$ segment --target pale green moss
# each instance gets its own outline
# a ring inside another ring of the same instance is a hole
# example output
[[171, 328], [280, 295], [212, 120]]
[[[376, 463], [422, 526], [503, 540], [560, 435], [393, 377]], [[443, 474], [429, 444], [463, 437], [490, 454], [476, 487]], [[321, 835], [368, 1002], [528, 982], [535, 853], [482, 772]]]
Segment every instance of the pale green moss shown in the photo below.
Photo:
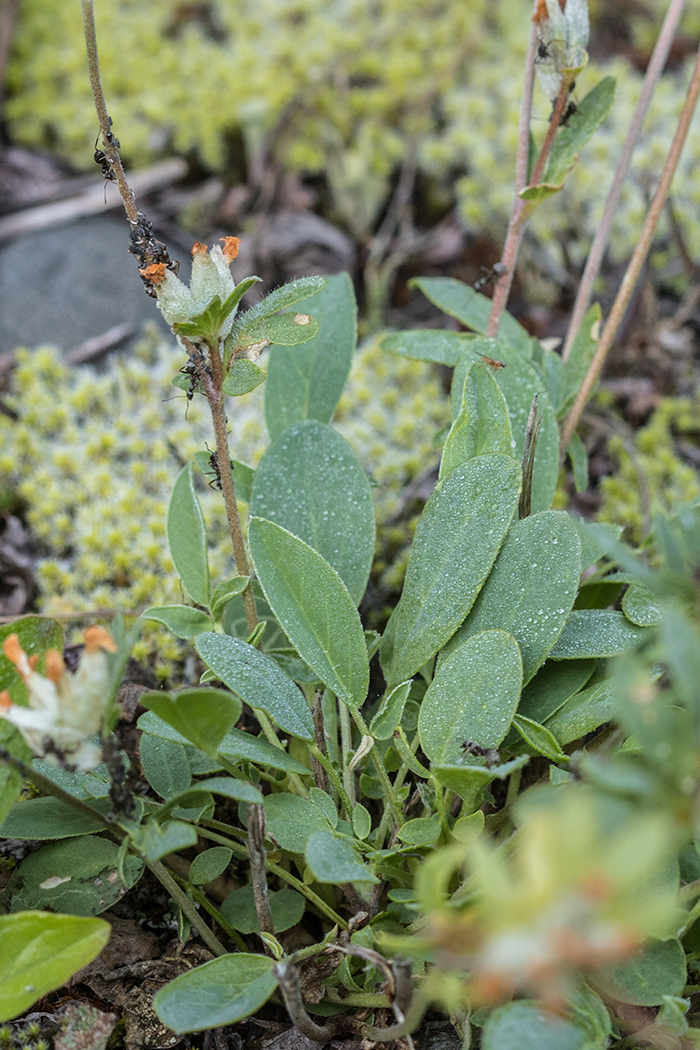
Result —
[[624, 525], [633, 541], [640, 542], [649, 523], [645, 519], [649, 509], [659, 507], [670, 512], [677, 506], [700, 495], [700, 474], [691, 466], [681, 460], [676, 452], [675, 441], [680, 438], [693, 442], [697, 449], [700, 438], [700, 392], [694, 401], [683, 398], [669, 398], [662, 401], [647, 424], [636, 433], [634, 441], [634, 456], [622, 438], [614, 437], [609, 444], [609, 450], [617, 460], [618, 468], [615, 474], [601, 480], [602, 502], [599, 519]]
[[[104, 86], [127, 164], [138, 165], [172, 151], [194, 156], [232, 181], [244, 173], [238, 142], [243, 140], [247, 165], [268, 147], [278, 167], [306, 174], [326, 174], [331, 189], [334, 215], [362, 239], [371, 231], [391, 189], [391, 178], [416, 142], [418, 168], [432, 202], [440, 209], [457, 198], [467, 228], [501, 239], [510, 209], [523, 61], [530, 22], [524, 0], [434, 0], [420, 5], [411, 0], [250, 0], [174, 6], [169, 0], [123, 0], [98, 6], [96, 14]], [[10, 66], [6, 115], [15, 141], [50, 148], [82, 166], [91, 167], [96, 124], [85, 66], [79, 4], [55, 0], [25, 0], [21, 8]], [[585, 94], [605, 72], [618, 76], [618, 94], [612, 113], [588, 146], [564, 191], [536, 212], [530, 228], [552, 258], [561, 261], [561, 240], [566, 238], [569, 257], [581, 261], [598, 222], [609, 182], [641, 85], [641, 75], [622, 59], [604, 68], [589, 67], [578, 80], [577, 94]], [[650, 188], [658, 176], [685, 95], [688, 69], [668, 73], [658, 88], [633, 164], [633, 174], [618, 211], [610, 251], [614, 259], [625, 258], [635, 241]], [[693, 255], [700, 255], [700, 184], [694, 175], [700, 161], [700, 112], [690, 131], [674, 186], [674, 201]], [[641, 9], [624, 13], [640, 46], [647, 47], [665, 12], [664, 0], [651, 0]], [[549, 112], [549, 102], [537, 88], [533, 129], [536, 137]], [[700, 15], [691, 9], [682, 28], [689, 39], [699, 30]], [[665, 215], [659, 229], [658, 266], [667, 262]], [[603, 0], [591, 3], [594, 26], [605, 10]]]
[[[185, 397], [167, 401], [177, 392], [170, 382], [182, 362], [182, 351], [153, 338], [144, 342], [134, 356], [111, 362], [104, 374], [65, 367], [53, 350], [20, 351], [9, 402], [21, 416], [18, 423], [0, 415], [0, 487], [14, 488], [25, 504], [25, 517], [44, 554], [36, 571], [42, 612], [51, 615], [119, 608], [134, 613], [147, 606], [182, 602], [183, 596], [169, 552], [165, 526], [167, 505], [177, 472], [212, 437], [205, 401], [198, 395], [191, 404], [185, 421]], [[389, 518], [406, 483], [437, 455], [430, 442], [449, 414], [446, 398], [430, 365], [386, 356], [375, 341], [360, 350], [338, 412], [339, 428], [351, 442], [377, 486], [374, 490], [380, 522]], [[246, 397], [229, 402], [231, 448], [235, 457], [255, 466], [266, 446], [262, 386]], [[199, 475], [199, 496], [207, 523], [210, 563], [214, 580], [233, 575], [231, 544], [220, 495]], [[148, 625], [136, 649], [136, 657], [156, 659], [156, 672], [166, 678], [182, 652], [181, 644], [162, 630]], [[406, 528], [392, 542], [394, 549], [407, 542]]]

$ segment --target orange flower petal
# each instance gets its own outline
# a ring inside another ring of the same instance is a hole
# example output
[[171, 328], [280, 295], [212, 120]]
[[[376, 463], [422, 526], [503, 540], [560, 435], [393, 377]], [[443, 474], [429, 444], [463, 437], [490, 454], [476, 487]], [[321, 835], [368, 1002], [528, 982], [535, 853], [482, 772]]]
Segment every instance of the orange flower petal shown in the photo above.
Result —
[[12, 703], [9, 692], [5, 689], [0, 692], [0, 707], [5, 708], [10, 708], [12, 705]]
[[84, 630], [85, 650], [86, 653], [93, 653], [102, 648], [110, 652], [117, 652], [118, 647], [111, 635], [104, 628], [97, 626], [93, 626]]
[[162, 283], [165, 279], [167, 267], [165, 263], [157, 263], [149, 266], [144, 269], [139, 269], [139, 273], [145, 278], [155, 285]]
[[57, 650], [52, 649], [46, 652], [46, 677], [56, 684], [60, 682], [65, 672], [65, 665], [61, 653]]
[[35, 671], [39, 660], [39, 654], [33, 654], [28, 658], [28, 662], [30, 667], [32, 671]]
[[220, 238], [223, 244], [223, 248], [222, 250], [224, 257], [229, 264], [237, 257], [239, 251], [239, 247], [241, 243], [241, 239], [237, 237], [229, 236], [227, 237]]
[[202, 242], [196, 241], [193, 246], [190, 253], [194, 256], [201, 255], [207, 255], [209, 251], [208, 247], [204, 244]]
[[21, 661], [25, 654], [19, 642], [18, 634], [14, 633], [7, 637], [3, 643], [3, 651], [9, 660], [16, 665]]

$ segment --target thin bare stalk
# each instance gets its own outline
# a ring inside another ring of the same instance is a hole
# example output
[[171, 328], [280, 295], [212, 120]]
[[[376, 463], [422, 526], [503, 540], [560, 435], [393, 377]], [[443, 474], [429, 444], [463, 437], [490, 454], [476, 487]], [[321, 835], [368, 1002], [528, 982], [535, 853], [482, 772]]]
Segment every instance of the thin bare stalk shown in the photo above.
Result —
[[597, 380], [621, 322], [650, 248], [657, 224], [666, 202], [700, 92], [700, 52], [699, 48], [688, 91], [662, 174], [647, 215], [639, 241], [631, 258], [591, 363], [562, 430], [561, 453], [563, 459], [587, 401]]
[[589, 305], [595, 281], [599, 272], [611, 229], [612, 220], [629, 167], [630, 161], [642, 127], [654, 89], [664, 67], [686, 0], [671, 0], [653, 52], [647, 68], [641, 92], [615, 172], [600, 222], [596, 230], [579, 286], [562, 353], [563, 361], [568, 359], [572, 346]]
[[170, 896], [197, 931], [204, 942], [217, 958], [228, 953], [220, 942], [202, 919], [193, 903], [186, 894], [178, 885], [173, 877], [167, 870], [161, 861], [146, 861], [145, 863], [167, 891]]
[[258, 922], [261, 932], [274, 935], [275, 931], [268, 896], [267, 878], [265, 868], [266, 863], [265, 838], [265, 815], [263, 806], [259, 804], [248, 805], [248, 843], [252, 886]]
[[[225, 410], [225, 396], [222, 389], [223, 379], [223, 366], [218, 347], [212, 346], [209, 350], [209, 362], [211, 369], [211, 377], [205, 371], [200, 378], [200, 386], [209, 403], [216, 443], [216, 452], [221, 486], [232, 542], [237, 574], [250, 577], [250, 569], [245, 548], [241, 523], [236, 500], [232, 470], [228, 469], [230, 457], [227, 435], [227, 424]], [[251, 583], [249, 583], [242, 595], [248, 629], [251, 633], [257, 625], [258, 619]]]
[[[517, 258], [525, 226], [532, 209], [520, 195], [527, 183], [527, 169], [529, 145], [529, 124], [532, 105], [534, 77], [534, 63], [537, 40], [537, 26], [533, 23], [528, 47], [523, 95], [521, 105], [518, 148], [516, 166], [516, 180], [514, 201], [501, 260], [505, 270], [495, 283], [490, 316], [485, 335], [492, 337], [497, 336], [501, 318], [507, 302], [513, 282]], [[536, 185], [541, 177], [562, 117], [570, 91], [569, 82], [563, 79], [550, 119], [549, 126], [530, 181], [530, 185]]]
[[82, 14], [88, 62], [88, 67], [92, 93], [102, 135], [103, 148], [117, 183], [129, 222], [135, 226], [138, 222], [138, 210], [133, 192], [129, 185], [124, 172], [118, 148], [113, 141], [110, 130], [111, 126], [100, 78], [94, 17], [93, 0], [81, 0]]
[[352, 754], [352, 737], [349, 710], [343, 701], [338, 700], [340, 732], [341, 736], [342, 762], [342, 774], [344, 787], [351, 807], [347, 814], [348, 819], [352, 819], [352, 808], [356, 802], [354, 774], [349, 765]]
[[[322, 690], [315, 690], [312, 708], [314, 727], [315, 745], [321, 755], [327, 758], [327, 753], [321, 704]], [[329, 794], [330, 788], [329, 779], [326, 769], [312, 751], [312, 768], [316, 787]]]

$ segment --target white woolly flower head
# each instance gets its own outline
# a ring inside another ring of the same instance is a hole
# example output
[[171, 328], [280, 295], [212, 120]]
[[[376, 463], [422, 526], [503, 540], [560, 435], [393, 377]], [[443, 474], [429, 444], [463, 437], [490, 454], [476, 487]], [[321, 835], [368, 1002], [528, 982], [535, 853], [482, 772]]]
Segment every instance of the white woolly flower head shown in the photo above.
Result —
[[[223, 247], [216, 245], [210, 249], [200, 242], [195, 242], [192, 249], [192, 269], [189, 286], [180, 280], [164, 263], [158, 263], [138, 271], [153, 285], [157, 298], [158, 306], [168, 324], [172, 325], [188, 321], [202, 312], [217, 295], [224, 302], [236, 286], [230, 271], [230, 265], [237, 255], [241, 239], [234, 237], [223, 237], [222, 241]], [[221, 335], [225, 337], [230, 331], [235, 314], [231, 313], [222, 326]]]
[[557, 98], [563, 78], [571, 85], [577, 74], [584, 68], [588, 61], [587, 47], [590, 31], [588, 0], [538, 0], [537, 10], [533, 18], [539, 34], [537, 69], [541, 85], [551, 100]]
[[36, 755], [54, 764], [64, 760], [84, 771], [95, 767], [101, 760], [101, 749], [89, 739], [102, 730], [109, 697], [109, 673], [107, 652], [116, 652], [117, 646], [111, 636], [102, 627], [92, 626], [84, 632], [85, 647], [77, 670], [73, 673], [66, 668], [60, 652], [50, 649], [45, 655], [46, 675], [41, 675], [35, 669], [38, 657], [27, 657], [16, 634], [8, 635], [3, 644], [3, 651], [17, 669], [28, 691], [28, 707], [13, 703], [7, 690], [0, 692], [0, 716], [17, 727], [28, 745]]

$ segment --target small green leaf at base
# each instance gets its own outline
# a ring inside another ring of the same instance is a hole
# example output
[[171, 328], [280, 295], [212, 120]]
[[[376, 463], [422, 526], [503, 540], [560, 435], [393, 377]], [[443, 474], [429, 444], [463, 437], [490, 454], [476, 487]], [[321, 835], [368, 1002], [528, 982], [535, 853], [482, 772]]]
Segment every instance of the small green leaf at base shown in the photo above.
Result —
[[177, 977], [158, 992], [152, 1005], [161, 1021], [174, 1031], [180, 1033], [210, 1029], [234, 1023], [256, 1012], [271, 996], [277, 985], [272, 969], [275, 960], [260, 955], [242, 953], [220, 957]]

